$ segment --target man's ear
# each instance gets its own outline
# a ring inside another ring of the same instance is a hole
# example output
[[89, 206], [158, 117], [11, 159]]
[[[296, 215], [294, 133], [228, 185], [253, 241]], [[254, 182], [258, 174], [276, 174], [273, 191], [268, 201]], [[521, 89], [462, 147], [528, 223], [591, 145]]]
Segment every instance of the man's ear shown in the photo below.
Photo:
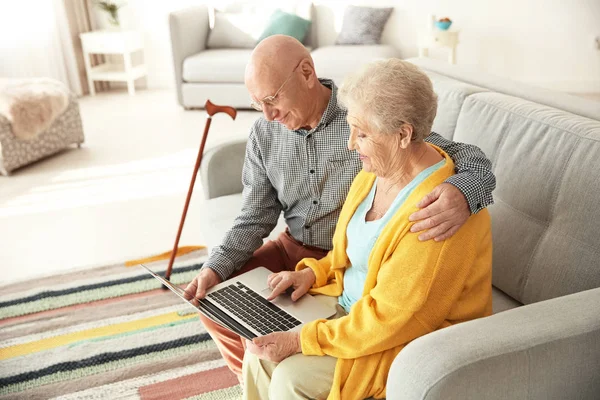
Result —
[[303, 60], [298, 68], [301, 72], [303, 79], [306, 83], [309, 88], [312, 88], [317, 80], [316, 75], [314, 68], [308, 60]]
[[406, 149], [410, 144], [414, 135], [413, 126], [410, 124], [405, 123], [400, 127], [398, 133], [400, 136], [400, 144], [402, 148], [402, 149]]

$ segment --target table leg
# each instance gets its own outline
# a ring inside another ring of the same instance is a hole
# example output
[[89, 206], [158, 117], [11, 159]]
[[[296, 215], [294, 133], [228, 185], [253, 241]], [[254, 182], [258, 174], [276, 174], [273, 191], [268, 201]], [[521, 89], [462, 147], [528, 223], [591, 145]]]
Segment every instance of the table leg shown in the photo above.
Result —
[[449, 61], [450, 64], [456, 64], [456, 46], [452, 46], [450, 50]]
[[83, 55], [86, 72], [87, 79], [88, 83], [89, 93], [92, 96], [96, 95], [95, 94], [94, 82], [91, 76], [91, 71], [90, 54], [86, 52], [85, 51]]
[[135, 95], [135, 88], [133, 76], [131, 57], [131, 53], [124, 53], [123, 58], [124, 56], [125, 70], [128, 77], [127, 79], [127, 83], [128, 91], [129, 95]]
[[427, 57], [429, 56], [429, 52], [427, 47], [419, 47], [419, 57]]

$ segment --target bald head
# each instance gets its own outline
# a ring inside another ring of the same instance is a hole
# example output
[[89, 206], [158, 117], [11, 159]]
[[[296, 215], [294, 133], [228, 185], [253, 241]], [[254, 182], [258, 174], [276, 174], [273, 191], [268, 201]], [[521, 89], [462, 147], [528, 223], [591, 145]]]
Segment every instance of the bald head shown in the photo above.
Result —
[[275, 121], [284, 125], [289, 129], [299, 129], [303, 127], [313, 127], [317, 125], [328, 103], [330, 95], [330, 89], [322, 85], [317, 78], [312, 57], [306, 48], [297, 40], [291, 37], [282, 35], [274, 35], [265, 39], [258, 44], [252, 53], [251, 58], [246, 68], [245, 83], [252, 100], [261, 107], [265, 118], [269, 121]]
[[310, 54], [303, 44], [296, 39], [292, 37], [284, 35], [273, 35], [261, 41], [256, 47], [252, 53], [250, 60], [246, 68], [245, 79], [247, 84], [249, 80], [257, 80], [261, 81], [265, 78], [274, 81], [280, 81], [286, 77], [301, 60], [308, 59], [310, 65], [314, 67]]

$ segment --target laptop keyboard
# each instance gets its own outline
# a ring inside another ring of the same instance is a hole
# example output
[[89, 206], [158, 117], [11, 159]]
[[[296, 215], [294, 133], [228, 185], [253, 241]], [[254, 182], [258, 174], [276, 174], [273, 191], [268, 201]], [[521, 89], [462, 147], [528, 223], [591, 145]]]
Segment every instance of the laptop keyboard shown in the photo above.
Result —
[[207, 298], [212, 298], [218, 302], [220, 306], [243, 321], [262, 335], [278, 331], [287, 331], [301, 324], [301, 322], [248, 287], [239, 282], [230, 285], [209, 294]]

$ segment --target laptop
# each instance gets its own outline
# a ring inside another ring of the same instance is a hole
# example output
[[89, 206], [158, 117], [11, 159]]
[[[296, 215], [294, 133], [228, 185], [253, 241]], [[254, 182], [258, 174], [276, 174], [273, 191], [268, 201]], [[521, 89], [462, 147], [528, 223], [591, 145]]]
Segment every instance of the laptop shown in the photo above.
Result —
[[335, 314], [335, 308], [328, 306], [307, 293], [295, 302], [291, 300], [290, 294], [285, 293], [270, 301], [266, 299], [273, 290], [267, 286], [267, 278], [272, 272], [264, 267], [260, 267], [225, 281], [209, 289], [204, 299], [198, 300], [198, 306], [184, 297], [185, 291], [154, 272], [144, 265], [139, 264], [150, 274], [182, 299], [207, 317], [226, 328], [249, 340], [256, 337], [279, 331], [299, 331], [303, 324], [319, 319], [329, 318]]

